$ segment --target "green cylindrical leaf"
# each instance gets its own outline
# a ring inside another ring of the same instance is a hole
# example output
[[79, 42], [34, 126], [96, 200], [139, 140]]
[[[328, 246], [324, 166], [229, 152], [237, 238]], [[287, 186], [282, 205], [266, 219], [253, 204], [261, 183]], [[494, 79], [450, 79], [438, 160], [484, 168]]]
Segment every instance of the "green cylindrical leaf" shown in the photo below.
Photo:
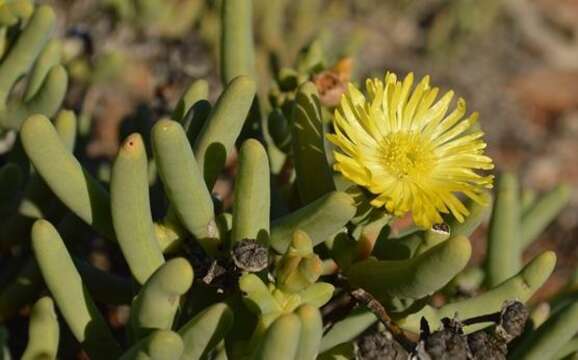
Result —
[[[548, 251], [536, 257], [529, 263], [516, 275], [512, 277], [498, 286], [482, 294], [472, 298], [445, 305], [438, 309], [427, 306], [420, 311], [405, 318], [399, 321], [398, 324], [409, 331], [419, 332], [421, 318], [425, 317], [431, 328], [438, 328], [441, 324], [441, 319], [445, 317], [453, 317], [456, 313], [460, 319], [465, 319], [500, 311], [505, 301], [515, 299], [524, 302], [528, 300], [544, 283], [547, 280], [554, 269], [556, 261], [556, 257], [555, 253]], [[489, 324], [485, 324], [468, 326], [466, 331], [470, 332], [475, 331]]]
[[158, 269], [147, 281], [133, 302], [130, 319], [130, 324], [135, 341], [145, 337], [155, 330], [167, 330], [171, 328], [179, 305], [180, 296], [186, 293], [192, 284], [193, 278], [193, 270], [188, 261], [183, 258], [175, 258], [167, 262]]
[[183, 340], [184, 344], [184, 352], [181, 358], [183, 360], [195, 360], [203, 358], [211, 350], [222, 340], [230, 329], [233, 323], [233, 313], [229, 307], [223, 303], [218, 303], [207, 308], [193, 318], [179, 329], [179, 333]]
[[306, 304], [299, 307], [295, 312], [301, 321], [301, 335], [298, 348], [298, 351], [295, 359], [312, 360], [316, 359], [319, 352], [321, 341], [323, 334], [323, 324], [321, 314], [317, 308], [308, 304]]
[[143, 339], [133, 346], [118, 359], [123, 360], [169, 360], [180, 359], [183, 354], [184, 345], [182, 340], [178, 334], [169, 330], [159, 330], [153, 332], [151, 335]]
[[450, 239], [411, 259], [398, 261], [384, 261], [368, 260], [353, 264], [346, 273], [350, 284], [354, 288], [362, 288], [369, 292], [380, 301], [385, 302], [394, 297], [417, 299], [430, 295], [444, 286], [458, 273], [465, 267], [469, 260], [471, 253], [471, 245], [467, 238], [459, 236]]
[[416, 250], [415, 256], [421, 255], [426, 252], [430, 249], [445, 241], [450, 238], [450, 231], [449, 227], [445, 227], [444, 224], [436, 224], [431, 228], [427, 230], [422, 232], [422, 240], [419, 246]]
[[555, 358], [554, 356], [561, 348], [566, 343], [572, 339], [578, 331], [578, 301], [568, 305], [549, 318], [546, 322], [518, 344], [516, 346], [513, 351], [509, 353], [509, 358], [514, 359], [535, 360], [550, 359]]
[[239, 75], [245, 75], [255, 79], [255, 60], [253, 39], [252, 4], [252, 0], [224, 0], [222, 3], [221, 24], [222, 28], [221, 35], [221, 72], [223, 84], [227, 84]]
[[288, 250], [276, 264], [275, 269], [276, 286], [283, 291], [291, 293], [298, 292], [310, 286], [317, 281], [321, 274], [323, 265], [321, 259], [314, 253], [311, 240], [305, 232], [297, 230], [294, 234], [291, 245]]
[[[311, 39], [316, 30], [320, 25], [321, 12], [323, 8], [323, 2], [320, 0], [296, 0], [291, 3], [293, 14], [291, 30], [288, 35], [289, 39], [287, 40], [291, 53], [293, 56], [311, 41]], [[300, 70], [310, 70], [309, 67], [314, 65], [318, 65], [318, 63], [311, 64], [311, 61], [305, 63], [310, 66], [306, 67], [303, 63]]]
[[332, 173], [325, 152], [325, 140], [323, 123], [319, 98], [315, 85], [308, 81], [298, 89], [292, 115], [292, 131], [293, 157], [295, 168], [297, 185], [302, 204], [307, 204], [335, 190]]
[[323, 282], [318, 282], [305, 289], [299, 293], [302, 303], [309, 304], [319, 308], [326, 304], [332, 297], [335, 289], [333, 285]]
[[268, 360], [272, 359], [287, 360], [295, 360], [298, 353], [300, 340], [301, 327], [301, 321], [297, 315], [290, 313], [281, 316], [268, 328], [260, 345], [255, 358], [259, 360]]
[[494, 287], [515, 274], [520, 268], [521, 255], [520, 228], [519, 193], [519, 186], [517, 178], [512, 174], [505, 173], [498, 177], [496, 189], [496, 196], [493, 208], [488, 235], [488, 243], [486, 265], [486, 282], [489, 287]]
[[239, 280], [239, 288], [243, 291], [244, 295], [243, 300], [247, 306], [253, 313], [262, 315], [265, 314], [281, 311], [281, 308], [279, 304], [273, 296], [265, 284], [257, 275], [250, 273], [244, 273]]
[[286, 31], [285, 27], [286, 13], [288, 1], [286, 0], [276, 0], [274, 1], [267, 1], [255, 2], [255, 8], [260, 8], [259, 35], [262, 36], [262, 43], [273, 53], [281, 59], [285, 59], [284, 55], [288, 49], [285, 46], [285, 41], [284, 36]]
[[[17, 211], [12, 210], [11, 216], [5, 222], [4, 229], [1, 233], [0, 238], [1, 245], [8, 248], [17, 242], [25, 242], [29, 240], [30, 228], [35, 219], [49, 217], [54, 220], [59, 219], [63, 214], [64, 209], [46, 184], [36, 172], [32, 172], [29, 177], [20, 202]], [[73, 113], [68, 111], [61, 111], [55, 120], [55, 129], [67, 149], [72, 152], [74, 148], [76, 139], [76, 119]], [[13, 196], [21, 197], [21, 190], [12, 191]], [[1, 204], [8, 205], [9, 201], [0, 199]]]
[[537, 192], [532, 189], [527, 188], [523, 188], [521, 192], [521, 207], [522, 217], [529, 210], [531, 209], [537, 199]]
[[214, 184], [219, 174], [223, 169], [226, 159], [233, 147], [237, 138], [240, 133], [254, 98], [256, 90], [255, 82], [246, 76], [239, 76], [230, 81], [215, 105], [212, 112], [201, 130], [194, 147], [194, 153], [204, 177], [208, 189], [212, 190]]
[[193, 82], [187, 90], [182, 96], [179, 101], [172, 115], [172, 119], [180, 123], [186, 130], [190, 126], [184, 122], [186, 115], [197, 102], [208, 99], [209, 91], [209, 83], [205, 80], [201, 79]]
[[170, 253], [178, 249], [183, 239], [187, 237], [187, 231], [183, 227], [171, 207], [170, 206], [164, 218], [160, 221], [154, 223], [156, 237], [163, 252], [166, 253]]
[[60, 41], [57, 39], [51, 39], [46, 45], [35, 62], [29, 78], [24, 97], [25, 102], [31, 100], [40, 88], [51, 68], [60, 63], [62, 49]]
[[331, 329], [323, 336], [320, 347], [320, 354], [340, 344], [345, 343], [354, 339], [377, 321], [376, 315], [368, 309], [364, 307], [355, 309], [344, 319], [335, 323]]
[[49, 297], [41, 297], [31, 309], [28, 337], [28, 342], [25, 350], [22, 356], [22, 360], [52, 359], [56, 359], [58, 350], [59, 340], [59, 326], [52, 299]]
[[27, 112], [30, 116], [37, 113], [43, 114], [49, 117], [53, 116], [60, 107], [64, 99], [68, 86], [68, 74], [62, 65], [54, 65], [48, 72], [41, 86], [30, 100], [26, 102]]
[[241, 147], [239, 159], [239, 171], [237, 175], [235, 187], [235, 199], [233, 211], [233, 218], [231, 238], [232, 243], [238, 242], [245, 239], [256, 239], [263, 244], [268, 244], [269, 240], [270, 216], [270, 185], [269, 181], [270, 177], [268, 158], [264, 148], [257, 140], [249, 139]]
[[92, 359], [106, 359], [115, 358], [120, 355], [120, 348], [111, 334], [105, 321], [95, 305], [83, 284], [80, 276], [60, 236], [54, 227], [48, 222], [44, 220], [37, 220], [32, 228], [32, 247], [45, 282], [69, 327], [72, 333]]
[[34, 0], [14, 0], [7, 4], [13, 14], [22, 19], [28, 19], [32, 14], [34, 10]]
[[135, 133], [129, 136], [122, 144], [113, 166], [110, 186], [111, 196], [111, 213], [116, 236], [123, 254], [135, 279], [142, 285], [164, 262], [164, 257], [155, 236], [154, 227], [151, 212], [149, 197], [147, 162], [147, 156], [144, 144], [140, 135]]
[[569, 341], [557, 351], [554, 357], [556, 359], [562, 359], [566, 360], [575, 359], [578, 354], [578, 338], [575, 337]]
[[200, 100], [193, 105], [185, 115], [185, 117], [183, 121], [185, 130], [187, 128], [187, 137], [192, 147], [195, 144], [212, 111], [212, 106], [210, 102], [206, 100]]
[[[37, 172], [33, 172], [30, 176], [29, 180], [24, 191], [24, 197], [18, 210], [21, 215], [32, 218], [45, 218], [50, 216], [52, 218], [59, 218], [54, 209], [55, 205], [58, 201], [45, 183], [38, 174]], [[72, 111], [61, 110], [54, 120], [54, 127], [66, 149], [71, 153], [73, 153], [76, 141], [76, 134], [77, 126], [76, 117]]]
[[75, 113], [72, 111], [65, 110], [61, 110], [57, 115], [54, 121], [54, 125], [57, 132], [68, 150], [73, 154], [76, 142], [77, 126], [77, 121]]
[[13, 17], [15, 22], [9, 25], [14, 25], [18, 21], [26, 22], [32, 14], [34, 10], [34, 4], [33, 0], [11, 0], [13, 1], [6, 2], [2, 4], [2, 9], [9, 13]]
[[30, 116], [36, 114], [41, 114], [52, 117], [60, 107], [64, 99], [68, 85], [68, 74], [62, 65], [55, 65], [48, 73], [41, 87], [31, 99], [25, 103], [18, 100], [9, 102], [5, 115], [0, 116], [0, 120], [4, 126], [13, 129], [19, 129], [23, 121]]
[[206, 186], [183, 128], [178, 122], [167, 120], [161, 120], [153, 127], [152, 136], [153, 149], [158, 169], [165, 191], [172, 205], [172, 209], [186, 229], [193, 234], [206, 251], [210, 254], [215, 254], [220, 243], [218, 231], [215, 223], [213, 203], [209, 191]]
[[271, 245], [278, 253], [284, 253], [288, 248], [295, 230], [299, 229], [307, 233], [313, 241], [314, 246], [328, 239], [340, 231], [355, 214], [356, 208], [353, 199], [347, 194], [343, 192], [333, 192], [326, 195], [306, 206], [282, 218], [273, 221], [271, 228]]
[[35, 115], [25, 120], [20, 133], [23, 146], [34, 167], [54, 193], [69, 209], [103, 235], [109, 239], [114, 239], [110, 209], [110, 201], [108, 193], [102, 187], [91, 175], [87, 173], [66, 147], [54, 127], [46, 117], [41, 115]]
[[48, 40], [55, 25], [55, 15], [53, 10], [48, 6], [38, 6], [29, 22], [16, 41], [15, 45], [11, 48], [9, 54], [4, 58], [0, 67], [0, 104], [4, 104], [14, 83], [29, 70], [32, 65]]
[[4, 5], [0, 7], [0, 25], [4, 28], [15, 25], [18, 21], [18, 19], [16, 15], [12, 13], [8, 7]]
[[531, 244], [545, 229], [568, 203], [571, 195], [571, 187], [564, 185], [560, 185], [544, 195], [540, 198], [523, 214], [521, 222], [521, 240], [523, 248]]

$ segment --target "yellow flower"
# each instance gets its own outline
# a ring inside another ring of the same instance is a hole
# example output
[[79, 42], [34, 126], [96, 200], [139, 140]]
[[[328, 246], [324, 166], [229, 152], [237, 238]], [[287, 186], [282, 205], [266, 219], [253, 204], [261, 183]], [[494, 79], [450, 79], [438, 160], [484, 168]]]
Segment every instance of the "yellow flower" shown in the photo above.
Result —
[[366, 188], [376, 196], [370, 203], [376, 207], [385, 206], [388, 211], [396, 216], [411, 212], [415, 224], [426, 229], [443, 221], [440, 213], [451, 213], [461, 223], [469, 213], [456, 194], [460, 192], [483, 205], [482, 191], [492, 188], [493, 176], [478, 175], [475, 170], [488, 170], [494, 167], [491, 158], [483, 154], [486, 144], [482, 138], [483, 132], [472, 127], [479, 115], [475, 113], [464, 119], [466, 104], [462, 98], [458, 98], [456, 108], [447, 115], [454, 91], [447, 92], [436, 102], [439, 89], [430, 87], [428, 76], [424, 77], [412, 91], [414, 78], [412, 72], [402, 81], [398, 81], [396, 75], [388, 72], [383, 83], [380, 79], [368, 79], [366, 83], [367, 98], [351, 83], [342, 98], [333, 118], [335, 133], [328, 135], [328, 139], [337, 146], [334, 168], [350, 180]]

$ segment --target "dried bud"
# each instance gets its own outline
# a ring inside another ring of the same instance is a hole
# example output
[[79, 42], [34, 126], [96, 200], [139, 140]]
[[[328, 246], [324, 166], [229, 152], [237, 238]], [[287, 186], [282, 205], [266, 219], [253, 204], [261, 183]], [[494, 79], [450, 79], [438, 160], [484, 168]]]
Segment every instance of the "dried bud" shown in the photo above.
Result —
[[456, 334], [463, 335], [464, 333], [463, 328], [463, 324], [457, 318], [457, 317], [452, 319], [446, 317], [441, 320], [444, 329]]
[[510, 301], [505, 303], [501, 310], [499, 323], [497, 325], [495, 331], [496, 336], [502, 339], [507, 343], [511, 341], [522, 334], [529, 316], [529, 312], [525, 304], [518, 301]]
[[352, 58], [343, 58], [335, 66], [314, 76], [313, 81], [316, 86], [319, 93], [321, 103], [329, 107], [334, 107], [338, 105], [341, 97], [347, 88], [347, 83], [350, 79], [353, 65]]
[[430, 360], [457, 360], [461, 359], [466, 360], [470, 357], [469, 349], [466, 338], [463, 334], [462, 324], [458, 320], [446, 318], [442, 319], [443, 329], [435, 332], [430, 335], [426, 331], [422, 331], [425, 336], [420, 342], [417, 348], [417, 359]]
[[258, 272], [266, 268], [269, 264], [269, 253], [267, 247], [252, 239], [244, 239], [235, 244], [231, 252], [231, 256], [234, 263], [237, 267], [243, 271], [254, 272]]
[[215, 260], [210, 264], [210, 265], [207, 270], [206, 273], [202, 274], [201, 281], [207, 285], [211, 284], [215, 279], [225, 274], [226, 273], [226, 269], [222, 266]]
[[473, 360], [495, 359], [496, 360], [506, 360], [507, 347], [504, 343], [489, 335], [484, 331], [479, 331], [468, 335], [467, 339]]
[[346, 90], [346, 84], [340, 81], [338, 74], [335, 73], [329, 70], [314, 76], [313, 81], [317, 88], [319, 93], [319, 97], [322, 104], [329, 107], [334, 107], [338, 105], [342, 95]]
[[391, 334], [385, 331], [379, 331], [376, 327], [372, 327], [363, 334], [357, 339], [357, 353], [356, 358], [360, 360], [377, 360], [381, 359], [402, 360], [408, 359], [408, 354], [399, 343], [392, 338]]

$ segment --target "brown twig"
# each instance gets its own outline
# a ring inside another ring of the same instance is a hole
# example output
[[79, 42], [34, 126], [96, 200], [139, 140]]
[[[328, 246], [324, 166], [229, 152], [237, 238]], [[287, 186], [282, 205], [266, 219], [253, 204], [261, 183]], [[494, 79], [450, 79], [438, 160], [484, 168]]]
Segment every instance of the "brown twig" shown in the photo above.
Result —
[[395, 340], [399, 342], [407, 351], [411, 352], [415, 346], [405, 335], [402, 329], [390, 318], [382, 304], [378, 301], [369, 293], [363, 289], [359, 288], [354, 290], [350, 291], [351, 296], [357, 300], [360, 303], [364, 305], [373, 312], [384, 325], [391, 334]]

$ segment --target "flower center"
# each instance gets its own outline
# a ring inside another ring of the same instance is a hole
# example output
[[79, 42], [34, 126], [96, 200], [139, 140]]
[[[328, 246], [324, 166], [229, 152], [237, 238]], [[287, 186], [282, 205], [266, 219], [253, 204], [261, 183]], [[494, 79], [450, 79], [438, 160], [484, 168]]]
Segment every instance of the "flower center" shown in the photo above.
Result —
[[389, 173], [401, 180], [404, 179], [411, 179], [416, 180], [421, 177], [428, 174], [434, 166], [435, 158], [433, 151], [433, 147], [429, 141], [416, 132], [397, 132], [392, 133], [385, 137], [381, 145], [383, 150], [383, 158], [384, 164]]

